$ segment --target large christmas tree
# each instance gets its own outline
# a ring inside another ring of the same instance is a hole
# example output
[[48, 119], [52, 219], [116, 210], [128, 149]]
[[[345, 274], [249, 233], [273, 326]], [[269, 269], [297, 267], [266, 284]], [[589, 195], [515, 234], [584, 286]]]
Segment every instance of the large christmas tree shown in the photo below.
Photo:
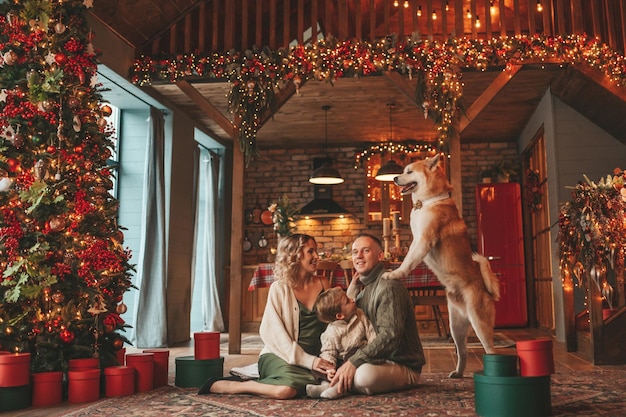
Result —
[[106, 163], [112, 154], [114, 133], [107, 119], [112, 109], [102, 99], [103, 86], [97, 83], [97, 53], [91, 43], [93, 35], [84, 17], [93, 0], [16, 0], [0, 4], [0, 350], [32, 353], [32, 372], [67, 370], [67, 361], [72, 358], [99, 357], [103, 366], [116, 363], [115, 352], [127, 341], [123, 335], [127, 326], [120, 317], [126, 310], [122, 297], [131, 287], [130, 253], [123, 248], [123, 235], [117, 222], [118, 202], [111, 196], [112, 174]]

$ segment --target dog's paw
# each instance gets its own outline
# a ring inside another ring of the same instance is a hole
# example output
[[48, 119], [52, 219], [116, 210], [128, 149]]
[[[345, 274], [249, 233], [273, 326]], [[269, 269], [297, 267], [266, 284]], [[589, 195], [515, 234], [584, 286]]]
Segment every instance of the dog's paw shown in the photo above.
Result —
[[463, 378], [463, 373], [460, 373], [455, 370], [456, 371], [452, 371], [449, 375], [449, 378]]

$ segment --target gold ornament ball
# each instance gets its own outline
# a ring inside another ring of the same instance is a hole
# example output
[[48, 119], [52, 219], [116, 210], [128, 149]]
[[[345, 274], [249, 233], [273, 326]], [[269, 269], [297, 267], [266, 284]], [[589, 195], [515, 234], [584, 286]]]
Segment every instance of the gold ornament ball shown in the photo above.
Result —
[[105, 105], [101, 107], [102, 116], [107, 117], [111, 116], [113, 110], [112, 110], [111, 106], [107, 105]]
[[125, 314], [127, 311], [127, 305], [125, 305], [122, 301], [116, 308], [117, 313], [120, 314]]

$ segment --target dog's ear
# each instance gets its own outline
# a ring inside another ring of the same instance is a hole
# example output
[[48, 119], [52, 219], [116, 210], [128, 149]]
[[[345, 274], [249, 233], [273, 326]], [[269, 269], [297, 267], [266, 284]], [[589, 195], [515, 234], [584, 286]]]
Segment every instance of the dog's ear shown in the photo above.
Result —
[[428, 168], [432, 171], [436, 169], [440, 159], [441, 154], [437, 154], [429, 160], [428, 161]]

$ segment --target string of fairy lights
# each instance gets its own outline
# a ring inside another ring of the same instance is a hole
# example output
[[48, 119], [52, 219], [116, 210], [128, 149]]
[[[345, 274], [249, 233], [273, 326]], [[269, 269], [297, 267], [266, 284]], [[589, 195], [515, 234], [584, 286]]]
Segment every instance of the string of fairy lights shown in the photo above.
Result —
[[530, 63], [553, 64], [584, 63], [602, 72], [611, 84], [622, 87], [626, 79], [626, 64], [622, 56], [594, 38], [584, 35], [551, 36], [537, 35], [503, 36], [487, 40], [481, 39], [455, 38], [442, 42], [423, 40], [417, 34], [405, 39], [390, 35], [374, 43], [358, 40], [339, 41], [331, 38], [309, 45], [298, 45], [289, 49], [271, 50], [267, 48], [251, 51], [204, 54], [196, 53], [158, 58], [143, 56], [135, 60], [130, 71], [131, 82], [141, 86], [157, 82], [175, 82], [182, 78], [227, 79], [231, 84], [228, 102], [239, 136], [241, 148], [247, 163], [258, 154], [256, 135], [262, 119], [260, 115], [271, 110], [276, 91], [292, 82], [299, 91], [304, 80], [333, 81], [343, 77], [359, 77], [380, 74], [385, 71], [395, 71], [418, 80], [415, 99], [417, 105], [421, 105], [426, 116], [434, 121], [437, 131], [437, 148], [446, 153], [449, 138], [456, 133], [454, 127], [463, 94], [462, 70], [469, 69], [485, 71], [490, 68], [500, 68], [507, 72], [515, 65]]

